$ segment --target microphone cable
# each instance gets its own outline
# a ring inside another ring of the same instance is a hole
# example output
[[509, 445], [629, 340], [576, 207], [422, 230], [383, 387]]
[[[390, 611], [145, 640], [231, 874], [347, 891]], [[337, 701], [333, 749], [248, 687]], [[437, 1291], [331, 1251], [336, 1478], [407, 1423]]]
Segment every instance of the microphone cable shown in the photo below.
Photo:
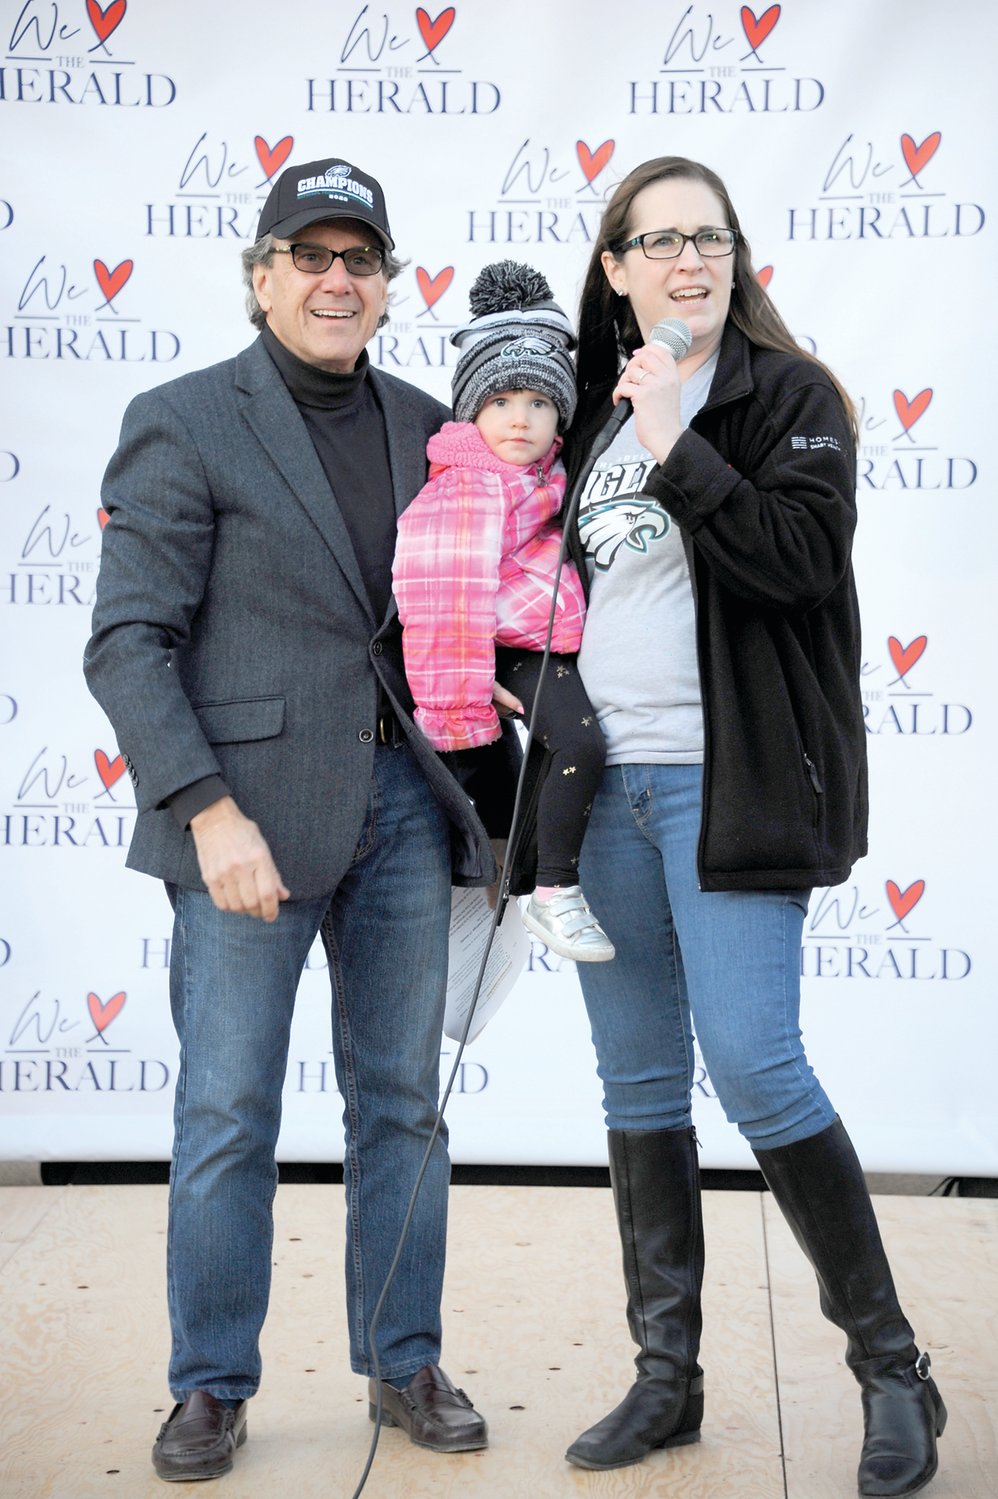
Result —
[[376, 1336], [381, 1314], [400, 1262], [422, 1183], [443, 1124], [444, 1114], [455, 1083], [480, 995], [495, 936], [509, 900], [510, 867], [521, 835], [520, 820], [529, 751], [534, 741], [538, 711], [549, 663], [561, 575], [566, 558], [570, 528], [574, 525], [583, 486], [594, 461], [606, 449], [616, 432], [603, 426], [567, 493], [562, 512], [562, 534], [555, 573], [545, 642], [534, 700], [522, 745], [522, 759], [516, 785], [509, 833], [499, 879], [497, 899], [458, 1046], [410, 1197], [395, 1251], [373, 1313], [368, 1331], [369, 1355], [377, 1394], [374, 1418], [374, 1429], [365, 1466], [350, 1499], [359, 1499], [373, 1466], [383, 1422], [383, 1396]]

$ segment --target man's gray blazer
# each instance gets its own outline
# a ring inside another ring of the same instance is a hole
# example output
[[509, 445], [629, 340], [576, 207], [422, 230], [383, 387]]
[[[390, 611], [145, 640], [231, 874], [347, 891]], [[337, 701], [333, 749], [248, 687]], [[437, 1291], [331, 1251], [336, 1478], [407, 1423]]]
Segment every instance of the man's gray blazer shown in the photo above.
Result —
[[[244, 813], [258, 823], [293, 899], [332, 892], [350, 862], [367, 812], [380, 677], [434, 791], [452, 821], [455, 884], [484, 884], [495, 875], [491, 848], [469, 798], [412, 724], [395, 604], [384, 622], [374, 618], [341, 511], [290, 393], [260, 340], [234, 359], [165, 384], [133, 400], [124, 417], [121, 440], [105, 476], [101, 499], [108, 514], [91, 638], [84, 657], [88, 684], [110, 720], [134, 784], [138, 814], [128, 865], [182, 886], [203, 889], [193, 839], [164, 804], [175, 792], [205, 777], [221, 775]], [[441, 404], [405, 382], [371, 368], [369, 377], [384, 414], [396, 512], [400, 514], [426, 480], [425, 443], [449, 413]]]

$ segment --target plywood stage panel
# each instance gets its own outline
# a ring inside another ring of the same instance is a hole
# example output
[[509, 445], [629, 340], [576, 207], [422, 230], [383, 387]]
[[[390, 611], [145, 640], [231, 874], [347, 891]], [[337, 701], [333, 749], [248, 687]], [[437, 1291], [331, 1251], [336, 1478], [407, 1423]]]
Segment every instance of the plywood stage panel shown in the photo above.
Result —
[[[632, 1351], [624, 1323], [622, 1278], [610, 1194], [600, 1189], [470, 1186], [453, 1188], [442, 1363], [490, 1420], [490, 1448], [482, 1453], [440, 1456], [415, 1448], [397, 1429], [383, 1432], [364, 1499], [624, 1499], [665, 1495], [676, 1499], [814, 1499], [855, 1494], [859, 1397], [842, 1363], [841, 1338], [819, 1316], [813, 1278], [767, 1197], [751, 1192], [705, 1194], [707, 1250], [703, 1342], [707, 1411], [702, 1442], [612, 1473], [586, 1474], [563, 1461], [567, 1443], [620, 1399], [630, 1380]], [[0, 1290], [5, 1310], [0, 1372], [0, 1493], [7, 1499], [136, 1499], [190, 1491], [223, 1499], [351, 1499], [371, 1441], [365, 1382], [349, 1372], [342, 1290], [343, 1201], [340, 1187], [285, 1185], [277, 1192], [274, 1291], [264, 1339], [264, 1383], [249, 1412], [249, 1438], [231, 1474], [211, 1485], [162, 1485], [148, 1462], [152, 1440], [171, 1403], [164, 1381], [169, 1338], [163, 1298], [166, 1188], [143, 1186], [0, 1188]], [[952, 1413], [930, 1499], [987, 1499], [995, 1492], [997, 1371], [993, 1354], [998, 1286], [998, 1203], [882, 1197], [877, 1204], [906, 1301], [930, 1352]]]

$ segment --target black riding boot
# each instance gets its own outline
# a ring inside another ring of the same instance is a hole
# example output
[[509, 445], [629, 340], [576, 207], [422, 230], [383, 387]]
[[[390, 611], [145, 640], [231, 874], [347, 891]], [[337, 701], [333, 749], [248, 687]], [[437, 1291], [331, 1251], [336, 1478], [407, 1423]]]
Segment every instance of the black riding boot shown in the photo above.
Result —
[[635, 1360], [638, 1378], [620, 1405], [574, 1442], [565, 1455], [570, 1462], [587, 1469], [610, 1469], [638, 1462], [654, 1449], [699, 1441], [703, 1410], [703, 1372], [697, 1361], [702, 1321], [700, 1299], [704, 1261], [698, 1161], [694, 1130], [684, 1129], [661, 1131], [609, 1131], [610, 1171], [622, 1247], [629, 1330], [640, 1351]]
[[804, 1253], [817, 1273], [822, 1313], [847, 1334], [846, 1362], [862, 1388], [865, 1436], [858, 1473], [858, 1489], [861, 1496], [900, 1496], [913, 1494], [930, 1480], [937, 1470], [936, 1437], [942, 1434], [947, 1412], [929, 1371], [929, 1356], [916, 1348], [912, 1329], [901, 1310], [859, 1160], [842, 1123], [838, 1120], [821, 1132], [789, 1146], [753, 1151], [765, 1178]]

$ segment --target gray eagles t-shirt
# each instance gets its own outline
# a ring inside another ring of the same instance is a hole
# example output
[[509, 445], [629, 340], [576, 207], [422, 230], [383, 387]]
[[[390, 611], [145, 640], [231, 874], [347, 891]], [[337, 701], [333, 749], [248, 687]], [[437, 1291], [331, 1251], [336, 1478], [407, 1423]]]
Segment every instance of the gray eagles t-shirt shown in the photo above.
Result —
[[[664, 508], [640, 492], [656, 461], [636, 438], [632, 417], [588, 476], [579, 507], [579, 528], [587, 559], [591, 588], [586, 627], [579, 656], [579, 671], [607, 742], [607, 763], [699, 763], [703, 757], [701, 698], [696, 655], [694, 605], [683, 540]], [[705, 402], [717, 363], [717, 354], [684, 382], [681, 392], [681, 418], [684, 428]]]

